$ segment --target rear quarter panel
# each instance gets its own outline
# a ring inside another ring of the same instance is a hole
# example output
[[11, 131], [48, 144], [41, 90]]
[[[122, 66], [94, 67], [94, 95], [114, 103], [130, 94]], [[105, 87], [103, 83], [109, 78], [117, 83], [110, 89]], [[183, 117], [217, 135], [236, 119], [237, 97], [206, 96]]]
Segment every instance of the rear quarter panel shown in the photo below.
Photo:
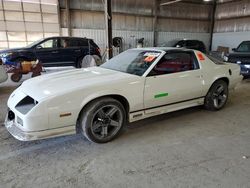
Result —
[[[200, 66], [202, 70], [203, 82], [203, 95], [205, 96], [213, 83], [217, 80], [221, 78], [227, 78], [229, 81], [229, 89], [234, 89], [237, 84], [238, 83], [242, 80], [242, 76], [240, 76], [240, 68], [238, 65], [232, 64], [226, 64], [228, 63], [221, 64], [217, 64], [212, 61], [206, 56], [203, 53], [204, 60], [200, 60], [198, 54], [202, 52], [200, 52], [196, 51], [196, 55], [199, 61]], [[232, 74], [229, 73], [231, 72]]]

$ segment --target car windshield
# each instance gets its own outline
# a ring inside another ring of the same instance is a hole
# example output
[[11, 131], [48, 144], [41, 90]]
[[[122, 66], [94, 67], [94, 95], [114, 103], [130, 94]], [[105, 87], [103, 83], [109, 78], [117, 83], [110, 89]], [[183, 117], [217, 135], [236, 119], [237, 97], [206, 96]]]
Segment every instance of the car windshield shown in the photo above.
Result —
[[155, 51], [141, 50], [137, 49], [139, 50], [128, 50], [112, 58], [105, 63], [101, 65], [101, 67], [114, 70], [131, 74], [135, 75], [142, 76], [154, 61], [159, 57], [161, 53], [160, 51]]
[[40, 39], [40, 40], [33, 42], [30, 44], [26, 46], [26, 48], [30, 48], [36, 45], [45, 39]]
[[242, 42], [237, 49], [237, 52], [250, 52], [250, 41], [244, 41], [246, 42]]

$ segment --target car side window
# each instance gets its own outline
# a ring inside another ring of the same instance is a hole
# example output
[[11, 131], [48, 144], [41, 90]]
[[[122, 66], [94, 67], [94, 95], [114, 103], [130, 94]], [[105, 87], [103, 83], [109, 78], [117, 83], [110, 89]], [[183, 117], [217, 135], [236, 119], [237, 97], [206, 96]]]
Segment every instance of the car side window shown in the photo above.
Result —
[[88, 43], [88, 40], [84, 40], [82, 39], [78, 41], [78, 46], [82, 47], [90, 45]]
[[57, 46], [57, 39], [51, 39], [47, 40], [44, 42], [38, 45], [37, 48], [56, 48]]
[[156, 76], [158, 75], [171, 74], [186, 71], [194, 70], [199, 69], [198, 61], [192, 52], [172, 52], [165, 54], [162, 58], [155, 66], [151, 71], [149, 74], [149, 76]]

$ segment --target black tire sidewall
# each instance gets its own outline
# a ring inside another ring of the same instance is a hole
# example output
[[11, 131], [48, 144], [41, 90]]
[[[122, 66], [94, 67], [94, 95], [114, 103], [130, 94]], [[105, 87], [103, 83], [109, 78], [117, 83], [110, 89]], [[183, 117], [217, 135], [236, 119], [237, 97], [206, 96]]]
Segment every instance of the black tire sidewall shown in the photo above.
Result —
[[76, 68], [82, 68], [81, 65], [82, 61], [84, 57], [83, 55], [83, 57], [79, 57], [76, 64]]
[[[212, 111], [216, 111], [222, 109], [225, 105], [227, 102], [229, 94], [228, 89], [228, 85], [225, 81], [221, 80], [217, 80], [219, 81], [214, 82], [210, 89], [209, 90], [205, 98], [205, 102], [204, 103], [205, 108]], [[213, 98], [212, 96], [216, 89], [217, 89], [218, 85], [223, 85], [224, 89], [226, 89], [227, 97], [225, 103], [219, 108], [215, 107], [214, 105]]]
[[[82, 132], [86, 138], [92, 142], [99, 143], [105, 143], [110, 141], [117, 137], [120, 133], [126, 121], [126, 113], [124, 108], [122, 104], [118, 101], [114, 99], [110, 98], [101, 98], [103, 99], [99, 99], [92, 102], [82, 111], [80, 120], [80, 124]], [[109, 138], [103, 139], [101, 140], [95, 137], [93, 134], [91, 129], [93, 117], [96, 111], [106, 105], [114, 105], [118, 107], [121, 111], [123, 116], [122, 125], [118, 131], [115, 135]]]

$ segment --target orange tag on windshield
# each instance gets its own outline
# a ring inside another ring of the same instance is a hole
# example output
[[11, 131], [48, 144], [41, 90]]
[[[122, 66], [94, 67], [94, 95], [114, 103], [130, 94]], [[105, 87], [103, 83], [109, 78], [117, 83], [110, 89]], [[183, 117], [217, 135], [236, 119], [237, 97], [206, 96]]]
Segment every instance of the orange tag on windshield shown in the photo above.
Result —
[[205, 59], [206, 58], [202, 55], [204, 54], [198, 53], [197, 54], [198, 58], [200, 61], [204, 61]]
[[149, 63], [153, 61], [156, 57], [154, 56], [149, 56], [145, 58], [144, 61]]

